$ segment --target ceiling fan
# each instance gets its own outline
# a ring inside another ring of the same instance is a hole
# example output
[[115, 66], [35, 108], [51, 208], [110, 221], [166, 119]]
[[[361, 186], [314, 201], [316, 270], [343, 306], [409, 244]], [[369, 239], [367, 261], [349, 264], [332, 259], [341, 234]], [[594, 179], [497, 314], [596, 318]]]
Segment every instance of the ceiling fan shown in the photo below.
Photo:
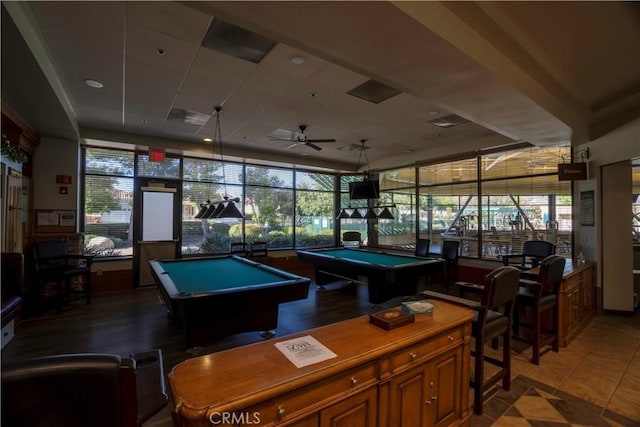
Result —
[[299, 125], [299, 132], [279, 129], [268, 137], [272, 140], [280, 140], [294, 142], [286, 148], [288, 149], [298, 145], [305, 145], [315, 150], [319, 151], [323, 149], [314, 143], [332, 143], [337, 141], [334, 139], [309, 139], [305, 133], [304, 133], [307, 127], [306, 125]]

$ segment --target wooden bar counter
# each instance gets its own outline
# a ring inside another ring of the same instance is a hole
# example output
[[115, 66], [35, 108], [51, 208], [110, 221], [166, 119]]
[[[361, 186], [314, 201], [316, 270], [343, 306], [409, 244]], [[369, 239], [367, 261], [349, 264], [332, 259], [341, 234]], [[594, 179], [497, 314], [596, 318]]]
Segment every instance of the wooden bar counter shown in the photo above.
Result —
[[[388, 331], [370, 324], [368, 315], [291, 335], [186, 360], [175, 366], [168, 376], [174, 403], [174, 421], [178, 426], [199, 427], [218, 425], [262, 426], [283, 425], [300, 427], [307, 426], [394, 426], [401, 427], [469, 425], [469, 374], [471, 322], [473, 315], [470, 310], [438, 301], [432, 301], [435, 307], [433, 314], [416, 314], [414, 322]], [[275, 347], [275, 343], [310, 335], [338, 356], [299, 369]]]

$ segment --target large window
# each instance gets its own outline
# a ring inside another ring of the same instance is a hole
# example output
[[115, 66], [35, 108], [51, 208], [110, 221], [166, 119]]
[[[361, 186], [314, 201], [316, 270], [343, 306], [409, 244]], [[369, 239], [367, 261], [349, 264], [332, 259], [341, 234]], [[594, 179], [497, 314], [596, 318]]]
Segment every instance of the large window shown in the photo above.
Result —
[[[183, 193], [182, 216], [182, 255], [198, 253], [228, 253], [230, 249], [230, 242], [243, 241], [243, 233], [242, 220], [233, 218], [217, 219], [207, 219], [195, 218], [196, 214], [207, 201], [214, 202], [224, 200], [225, 196], [231, 199], [242, 198], [243, 166], [238, 164], [225, 164], [224, 169], [222, 162], [201, 159], [183, 158]], [[242, 205], [238, 205], [238, 209], [242, 209]]]
[[[415, 247], [417, 203], [415, 193], [415, 167], [383, 171], [379, 175], [381, 196], [376, 205], [386, 207], [395, 218], [381, 218], [377, 219], [378, 245], [388, 246], [401, 249], [411, 249]], [[384, 207], [376, 208], [376, 213], [380, 214]]]
[[437, 252], [442, 239], [455, 239], [460, 241], [460, 255], [498, 260], [502, 254], [521, 252], [523, 241], [537, 239], [552, 241], [557, 247], [557, 252], [566, 256], [571, 256], [571, 187], [569, 182], [557, 180], [557, 164], [562, 162], [563, 157], [569, 158], [569, 148], [536, 148], [498, 153], [465, 160], [419, 167], [420, 218], [419, 237], [431, 239], [431, 252]]
[[295, 225], [296, 247], [301, 248], [332, 246], [334, 241], [333, 235], [334, 225], [334, 176], [329, 174], [301, 172], [297, 171], [295, 175], [296, 199], [296, 221]]
[[349, 231], [358, 231], [361, 235], [361, 239], [364, 244], [368, 244], [368, 233], [367, 220], [362, 217], [366, 214], [367, 204], [367, 200], [351, 200], [349, 193], [349, 183], [363, 180], [362, 175], [342, 175], [340, 178], [340, 206], [349, 216], [349, 218], [340, 219], [340, 228], [342, 233]]
[[85, 151], [84, 208], [84, 251], [99, 256], [132, 256], [132, 242], [133, 232], [131, 228], [132, 220], [134, 163], [134, 153], [124, 151], [90, 148]]
[[293, 170], [252, 166], [246, 166], [246, 185], [245, 208], [246, 215], [245, 222], [245, 241], [249, 243], [256, 241], [267, 241], [268, 248], [293, 248], [293, 221], [294, 213], [293, 190]]

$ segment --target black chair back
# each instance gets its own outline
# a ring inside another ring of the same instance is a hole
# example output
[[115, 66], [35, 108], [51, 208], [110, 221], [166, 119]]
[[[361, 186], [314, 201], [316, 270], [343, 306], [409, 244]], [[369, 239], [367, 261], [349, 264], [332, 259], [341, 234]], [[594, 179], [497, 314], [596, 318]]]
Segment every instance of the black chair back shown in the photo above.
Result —
[[542, 292], [552, 294], [558, 294], [563, 276], [566, 262], [566, 259], [557, 255], [551, 255], [541, 261], [540, 266], [539, 283], [541, 284]]
[[428, 257], [429, 255], [430, 239], [417, 239], [416, 245], [415, 248], [415, 253], [414, 251], [415, 256], [424, 257]]
[[33, 253], [37, 269], [39, 263], [45, 263], [51, 260], [59, 260], [65, 262], [69, 254], [66, 241], [64, 240], [52, 240], [46, 241], [35, 242], [33, 246]]
[[441, 255], [444, 260], [449, 261], [458, 260], [459, 247], [460, 243], [458, 240], [444, 240], [442, 246], [442, 253]]
[[513, 305], [519, 286], [520, 272], [517, 268], [508, 266], [503, 266], [494, 270], [485, 277], [484, 285], [485, 289], [483, 297], [482, 305], [488, 309], [505, 306], [507, 310], [504, 314], [508, 315], [508, 310], [512, 310]]

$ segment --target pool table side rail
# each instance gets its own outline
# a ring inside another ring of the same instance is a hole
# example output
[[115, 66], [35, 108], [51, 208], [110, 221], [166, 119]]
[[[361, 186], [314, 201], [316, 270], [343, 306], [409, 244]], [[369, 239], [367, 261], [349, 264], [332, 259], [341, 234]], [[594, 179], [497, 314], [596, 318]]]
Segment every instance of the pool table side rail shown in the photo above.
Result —
[[[162, 263], [185, 261], [183, 260], [155, 260], [149, 261], [152, 274], [158, 285], [162, 284], [163, 290], [167, 297], [172, 299], [206, 297], [215, 294], [232, 293], [237, 291], [237, 287], [221, 288], [205, 292], [186, 292], [180, 291], [170, 277], [168, 272], [162, 267]], [[223, 255], [225, 256], [213, 257], [194, 258], [191, 260], [204, 260], [226, 258], [232, 258], [240, 262], [277, 276], [284, 277], [284, 280], [272, 281], [261, 284], [243, 286], [243, 289], [256, 289], [294, 284], [306, 285], [310, 283], [310, 279], [284, 271], [234, 255]]]

